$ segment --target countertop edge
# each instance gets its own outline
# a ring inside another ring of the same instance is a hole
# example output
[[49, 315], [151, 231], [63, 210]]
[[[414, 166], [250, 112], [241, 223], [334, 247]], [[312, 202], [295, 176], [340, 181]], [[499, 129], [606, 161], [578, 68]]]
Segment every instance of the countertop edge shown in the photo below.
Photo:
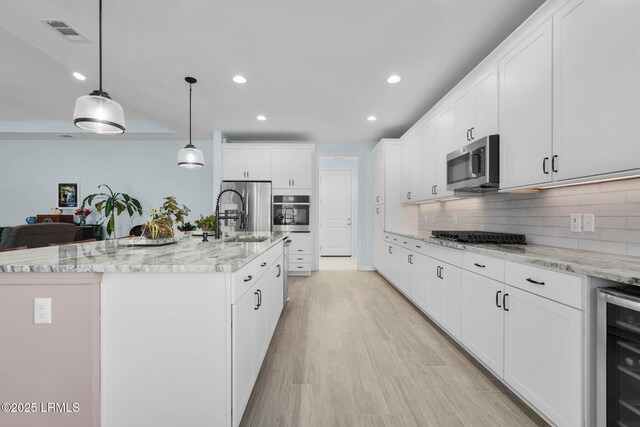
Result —
[[[520, 254], [505, 252], [497, 244], [495, 248], [484, 245], [475, 245], [445, 240], [424, 236], [389, 230], [385, 229], [383, 232], [422, 241], [426, 243], [493, 257], [515, 262], [530, 264], [537, 266], [576, 274], [604, 279], [631, 285], [640, 285], [640, 271], [628, 270], [616, 268], [600, 267], [591, 263], [587, 265], [565, 260], [558, 259], [551, 256], [538, 256], [531, 254]], [[636, 261], [640, 266], [640, 258], [636, 257], [607, 254], [608, 253], [585, 251], [538, 245], [527, 245], [528, 247], [545, 248], [552, 250], [562, 250], [574, 254], [581, 254], [587, 257], [597, 257], [628, 258], [630, 262]], [[503, 245], [513, 247], [518, 245]]]

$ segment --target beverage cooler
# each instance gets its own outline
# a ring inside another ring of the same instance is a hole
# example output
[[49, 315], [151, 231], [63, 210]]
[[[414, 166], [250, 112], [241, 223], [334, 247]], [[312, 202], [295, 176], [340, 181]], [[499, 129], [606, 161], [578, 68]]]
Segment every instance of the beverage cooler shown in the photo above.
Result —
[[597, 354], [597, 425], [611, 427], [616, 426], [625, 427], [640, 426], [640, 287], [599, 289], [598, 305]]

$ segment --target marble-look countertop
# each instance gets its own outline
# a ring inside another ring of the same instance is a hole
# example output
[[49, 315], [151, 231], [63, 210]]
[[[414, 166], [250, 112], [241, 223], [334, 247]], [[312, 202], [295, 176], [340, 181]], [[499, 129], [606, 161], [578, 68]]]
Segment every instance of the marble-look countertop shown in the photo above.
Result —
[[434, 238], [430, 233], [422, 232], [415, 234], [407, 234], [385, 229], [385, 232], [419, 240], [436, 245], [462, 250], [512, 261], [531, 264], [547, 268], [555, 269], [587, 276], [595, 277], [632, 285], [640, 285], [640, 257], [625, 256], [596, 252], [530, 244], [524, 245], [469, 244]]
[[[146, 247], [123, 245], [123, 239], [56, 246], [4, 252], [0, 253], [0, 273], [23, 272], [47, 273], [52, 272], [80, 272], [99, 273], [122, 272], [235, 272], [285, 238], [286, 233], [251, 233], [251, 236], [267, 237], [265, 241], [257, 243], [242, 243], [226, 242], [209, 237], [209, 242], [203, 242], [201, 237], [181, 235], [177, 243], [164, 246]], [[250, 233], [239, 233], [245, 235]]]

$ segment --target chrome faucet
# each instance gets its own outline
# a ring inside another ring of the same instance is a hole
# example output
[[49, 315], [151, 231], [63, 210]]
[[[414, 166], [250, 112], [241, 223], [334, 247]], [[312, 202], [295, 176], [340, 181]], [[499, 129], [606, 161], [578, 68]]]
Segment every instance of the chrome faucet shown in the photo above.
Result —
[[[225, 189], [219, 193], [216, 203], [216, 207], [215, 211], [216, 215], [216, 232], [215, 237], [220, 238], [221, 234], [220, 219], [235, 219], [240, 221], [240, 229], [245, 229], [245, 202], [243, 196], [237, 191], [233, 189]], [[222, 195], [227, 192], [232, 192], [238, 195], [242, 203], [242, 209], [238, 214], [234, 215], [226, 214], [221, 218], [219, 210], [220, 199]]]

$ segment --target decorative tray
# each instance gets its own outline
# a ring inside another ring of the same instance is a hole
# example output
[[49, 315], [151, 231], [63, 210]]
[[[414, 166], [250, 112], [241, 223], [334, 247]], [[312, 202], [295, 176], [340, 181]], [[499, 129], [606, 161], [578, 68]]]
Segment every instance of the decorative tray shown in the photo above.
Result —
[[171, 238], [149, 239], [142, 237], [134, 237], [136, 238], [124, 239], [118, 240], [118, 246], [162, 246], [177, 243], [179, 239], [175, 238], [176, 237]]

